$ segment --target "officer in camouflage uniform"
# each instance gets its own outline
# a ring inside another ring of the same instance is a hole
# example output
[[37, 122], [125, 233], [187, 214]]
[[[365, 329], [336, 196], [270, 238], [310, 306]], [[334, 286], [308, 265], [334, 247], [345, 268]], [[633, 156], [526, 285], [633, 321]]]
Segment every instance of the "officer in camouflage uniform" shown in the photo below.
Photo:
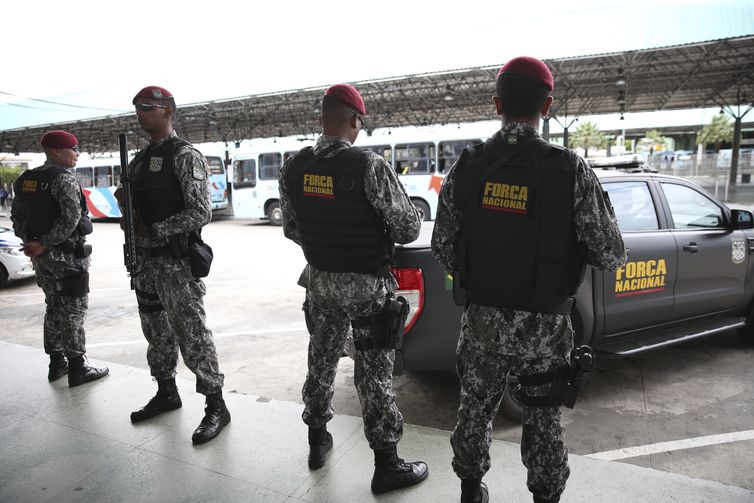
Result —
[[381, 311], [387, 295], [398, 286], [387, 268], [395, 242], [407, 243], [417, 239], [420, 229], [419, 215], [390, 166], [380, 155], [351, 146], [364, 126], [362, 117], [366, 112], [363, 100], [355, 88], [340, 83], [329, 88], [323, 96], [321, 122], [323, 133], [314, 147], [305, 148], [287, 160], [279, 175], [284, 235], [302, 246], [308, 263], [298, 283], [306, 289], [305, 315], [311, 336], [308, 353], [308, 372], [302, 392], [304, 404], [303, 420], [309, 427], [309, 465], [312, 470], [322, 467], [334, 441], [325, 424], [333, 417], [332, 398], [338, 361], [343, 353], [349, 326], [353, 325], [353, 335], [356, 346], [354, 382], [362, 405], [365, 435], [375, 455], [375, 469], [370, 489], [376, 494], [419, 483], [427, 477], [428, 469], [424, 462], [405, 463], [397, 454], [397, 444], [402, 437], [403, 421], [391, 389], [395, 350], [374, 348], [370, 330], [362, 321]]
[[16, 197], [13, 202], [11, 216], [15, 234], [23, 240], [23, 252], [32, 258], [38, 284], [45, 294], [46, 310], [44, 322], [44, 350], [50, 357], [48, 380], [55, 381], [67, 373], [69, 386], [73, 387], [104, 377], [110, 370], [90, 367], [86, 360], [84, 323], [88, 306], [88, 270], [90, 263], [91, 246], [85, 244], [85, 236], [93, 230], [80, 184], [69, 170], [75, 167], [79, 154], [76, 136], [64, 131], [57, 130], [46, 133], [41, 140], [47, 159], [43, 166], [24, 172], [17, 180], [15, 186]]
[[[462, 502], [489, 502], [488, 487], [480, 480], [489, 469], [492, 422], [505, 389], [507, 373], [524, 376], [546, 373], [568, 364], [574, 342], [570, 317], [572, 298], [586, 262], [599, 269], [615, 270], [626, 261], [624, 246], [612, 209], [597, 179], [584, 160], [572, 152], [548, 144], [538, 136], [539, 117], [547, 114], [552, 102], [553, 79], [547, 65], [531, 57], [511, 59], [498, 73], [493, 101], [498, 115], [503, 115], [502, 131], [463, 155], [444, 180], [431, 247], [438, 261], [464, 286], [467, 296], [457, 354], [457, 367], [462, 386], [457, 424], [452, 434], [453, 469], [462, 481]], [[523, 406], [522, 460], [528, 471], [527, 485], [537, 503], [558, 502], [570, 473], [559, 406]], [[551, 383], [521, 387], [528, 397], [549, 397]]]
[[230, 421], [230, 415], [222, 396], [224, 376], [220, 371], [212, 333], [206, 326], [203, 300], [206, 290], [204, 283], [192, 274], [188, 253], [189, 242], [198, 237], [202, 227], [211, 220], [207, 162], [200, 152], [176, 135], [171, 122], [177, 109], [172, 94], [163, 87], [149, 86], [140, 91], [133, 99], [139, 124], [151, 137], [151, 143], [136, 155], [128, 167], [132, 183], [136, 233], [137, 263], [134, 281], [143, 332], [148, 342], [147, 359], [152, 374], [158, 385], [158, 392], [145, 406], [131, 414], [131, 422], [136, 423], [182, 406], [175, 380], [179, 349], [187, 366], [196, 376], [196, 391], [206, 395], [205, 415], [192, 437], [193, 444], [204, 443], [216, 437]]

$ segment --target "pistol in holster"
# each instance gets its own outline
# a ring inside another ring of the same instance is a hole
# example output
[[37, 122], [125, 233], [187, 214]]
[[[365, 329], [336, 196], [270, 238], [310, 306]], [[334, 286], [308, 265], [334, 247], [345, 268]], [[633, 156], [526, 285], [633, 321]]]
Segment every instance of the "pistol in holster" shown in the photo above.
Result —
[[402, 345], [402, 337], [409, 310], [409, 305], [405, 298], [401, 296], [394, 298], [391, 293], [386, 299], [385, 303], [380, 311], [370, 316], [359, 318], [352, 322], [353, 328], [369, 328], [368, 336], [354, 341], [357, 350], [372, 349], [400, 349]]
[[[565, 364], [551, 371], [537, 374], [525, 375], [518, 376], [518, 385], [514, 392], [521, 403], [531, 407], [558, 407], [562, 405], [570, 408], [574, 408], [576, 400], [580, 391], [584, 385], [589, 372], [593, 365], [594, 355], [593, 350], [588, 345], [582, 345], [572, 351], [570, 364]], [[523, 391], [522, 386], [538, 386], [550, 384], [550, 393], [545, 396], [531, 396]]]

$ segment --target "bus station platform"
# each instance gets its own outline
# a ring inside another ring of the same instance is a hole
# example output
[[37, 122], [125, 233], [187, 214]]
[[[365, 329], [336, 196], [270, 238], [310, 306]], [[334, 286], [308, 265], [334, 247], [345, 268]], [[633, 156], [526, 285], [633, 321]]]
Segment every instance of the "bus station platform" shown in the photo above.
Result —
[[[361, 418], [339, 415], [328, 424], [336, 442], [324, 468], [311, 472], [307, 466], [307, 432], [301, 420], [302, 405], [225, 391], [225, 396], [233, 421], [215, 440], [200, 446], [192, 446], [190, 438], [203, 413], [203, 397], [194, 392], [193, 376], [178, 376], [184, 407], [135, 426], [130, 423], [129, 414], [149, 399], [156, 390], [146, 370], [94, 360], [93, 365], [109, 365], [110, 375], [101, 380], [71, 389], [64, 378], [50, 384], [46, 381], [48, 357], [40, 350], [0, 341], [0, 502], [41, 502], [319, 502], [346, 503], [377, 502], [459, 502], [461, 485], [451, 469], [450, 432], [407, 425], [398, 453], [407, 460], [425, 460], [430, 468], [429, 479], [417, 486], [374, 497], [369, 491], [374, 459], [363, 435]], [[653, 503], [658, 502], [710, 503], [754, 503], [754, 491], [627, 464], [570, 455], [572, 474], [561, 502]], [[532, 500], [525, 486], [526, 472], [519, 459], [519, 445], [495, 440], [491, 451], [493, 467], [485, 478], [493, 502], [524, 502]]]

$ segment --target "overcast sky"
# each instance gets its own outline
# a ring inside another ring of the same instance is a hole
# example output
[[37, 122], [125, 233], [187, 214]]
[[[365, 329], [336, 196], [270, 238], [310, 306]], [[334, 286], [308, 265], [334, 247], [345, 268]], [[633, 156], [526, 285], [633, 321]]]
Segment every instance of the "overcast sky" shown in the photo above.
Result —
[[[243, 2], [227, 0], [197, 1], [135, 0], [119, 3], [99, 0], [27, 1], [3, 2], [3, 72], [0, 89], [0, 130], [131, 111], [131, 98], [142, 86], [156, 84], [170, 89], [180, 104], [298, 88], [476, 66], [498, 65], [515, 56], [525, 54], [546, 59], [670, 45], [754, 34], [754, 2], [750, 0], [685, 0], [617, 1], [611, 5], [602, 0], [516, 2], [476, 0], [454, 2], [386, 0], [368, 2], [356, 0]], [[34, 97], [89, 109], [26, 100]]]

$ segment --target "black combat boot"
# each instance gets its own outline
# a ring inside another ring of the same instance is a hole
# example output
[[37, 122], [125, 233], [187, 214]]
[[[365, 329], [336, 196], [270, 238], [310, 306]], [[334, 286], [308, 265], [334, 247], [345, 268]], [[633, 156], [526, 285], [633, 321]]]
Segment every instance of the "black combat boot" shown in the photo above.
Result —
[[195, 431], [192, 437], [192, 441], [194, 445], [201, 444], [209, 441], [216, 437], [231, 420], [231, 416], [222, 397], [222, 390], [211, 395], [207, 395], [205, 410], [205, 415], [200, 424]]
[[315, 428], [309, 427], [308, 434], [308, 441], [310, 448], [308, 463], [310, 469], [315, 470], [320, 468], [325, 464], [326, 454], [333, 448], [333, 436], [327, 431], [326, 426], [319, 428]]
[[149, 419], [162, 413], [178, 409], [183, 405], [177, 389], [176, 383], [174, 378], [162, 380], [157, 380], [158, 386], [158, 390], [156, 394], [145, 406], [138, 410], [131, 413], [130, 417], [132, 424]]
[[50, 353], [50, 359], [48, 377], [48, 381], [53, 382], [60, 378], [68, 372], [68, 362], [64, 354], [59, 351], [54, 351]]
[[68, 367], [68, 379], [69, 387], [74, 387], [99, 379], [107, 375], [109, 372], [109, 368], [97, 368], [89, 366], [85, 356], [82, 356], [70, 359]]
[[480, 480], [482, 479], [464, 479], [461, 484], [462, 488], [461, 503], [489, 503], [489, 498], [488, 489], [485, 483]]
[[417, 484], [427, 478], [428, 474], [428, 468], [426, 464], [420, 461], [407, 463], [398, 457], [396, 445], [386, 449], [374, 450], [375, 460], [375, 469], [371, 485], [371, 489], [374, 494], [378, 494]]

